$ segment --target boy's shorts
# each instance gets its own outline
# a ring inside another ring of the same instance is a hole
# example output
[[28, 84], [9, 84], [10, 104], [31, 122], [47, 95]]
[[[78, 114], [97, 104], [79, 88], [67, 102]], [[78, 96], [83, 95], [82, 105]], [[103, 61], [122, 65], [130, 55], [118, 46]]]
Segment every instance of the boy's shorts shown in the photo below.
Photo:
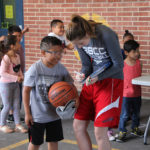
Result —
[[94, 122], [94, 126], [99, 127], [118, 127], [121, 109], [122, 104], [123, 90], [123, 80], [119, 79], [114, 79], [108, 78], [97, 82], [92, 85], [88, 86], [84, 85], [80, 95], [80, 103], [74, 118], [80, 120], [93, 120]]
[[30, 142], [34, 145], [41, 145], [43, 143], [44, 139], [44, 132], [46, 129], [46, 142], [57, 142], [63, 139], [63, 133], [61, 120], [57, 120], [52, 122], [46, 123], [40, 123], [34, 122], [34, 123], [29, 129], [28, 136], [29, 134], [29, 142]]

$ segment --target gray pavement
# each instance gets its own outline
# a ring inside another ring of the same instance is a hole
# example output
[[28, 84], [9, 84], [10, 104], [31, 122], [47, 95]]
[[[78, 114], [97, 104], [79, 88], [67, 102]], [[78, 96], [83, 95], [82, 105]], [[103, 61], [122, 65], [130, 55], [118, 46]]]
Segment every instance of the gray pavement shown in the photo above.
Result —
[[[5, 134], [1, 132], [0, 133], [0, 150], [27, 150], [28, 145], [28, 141], [27, 139], [28, 135], [27, 134], [17, 133]], [[147, 141], [148, 145], [144, 145], [143, 142], [143, 138], [138, 138], [133, 136], [129, 133], [127, 137], [127, 141], [123, 143], [119, 143], [114, 141], [112, 142], [111, 142], [113, 150], [150, 150], [150, 130], [149, 128], [148, 139]], [[73, 133], [72, 124], [72, 120], [66, 120], [68, 121], [63, 121], [64, 139], [65, 138], [60, 144], [59, 142], [59, 150], [78, 150], [78, 146], [77, 146], [75, 138]], [[146, 100], [143, 100], [142, 104], [141, 113], [141, 123], [140, 127], [144, 132], [145, 127], [148, 117], [150, 114], [150, 101]], [[97, 147], [93, 132], [93, 123], [91, 122], [89, 126], [88, 131], [91, 137], [93, 145], [93, 150]], [[41, 147], [40, 150], [46, 150], [47, 148], [47, 146], [45, 142]], [[130, 131], [130, 126], [131, 122], [129, 120], [127, 127]], [[10, 124], [11, 127], [14, 127], [14, 123]], [[114, 129], [115, 133], [117, 133], [117, 129]], [[22, 111], [22, 116], [23, 114], [23, 109]]]

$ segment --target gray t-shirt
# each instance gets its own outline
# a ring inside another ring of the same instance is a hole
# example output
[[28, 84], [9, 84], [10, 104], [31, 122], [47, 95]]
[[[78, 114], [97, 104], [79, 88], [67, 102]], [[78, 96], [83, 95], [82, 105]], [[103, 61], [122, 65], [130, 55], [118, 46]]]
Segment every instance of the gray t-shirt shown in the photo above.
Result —
[[81, 60], [82, 64], [82, 68], [81, 72], [85, 74], [85, 77], [88, 77], [91, 73], [95, 71], [99, 68], [105, 64], [109, 61], [113, 62], [112, 63], [112, 65], [110, 68], [98, 75], [99, 80], [102, 80], [106, 78], [112, 78], [123, 79], [123, 59], [121, 51], [119, 42], [116, 33], [109, 28], [103, 25], [100, 25], [100, 24], [96, 26], [96, 33], [95, 31], [96, 37], [91, 39], [89, 43], [89, 44], [81, 48], [76, 47], [79, 53]]
[[33, 87], [32, 88], [30, 95], [30, 103], [31, 111], [34, 122], [43, 123], [50, 122], [55, 120], [60, 119], [56, 113], [56, 108], [51, 105], [48, 99], [48, 93], [50, 86], [56, 82], [63, 81], [64, 81], [72, 83], [73, 81], [72, 77], [70, 75], [65, 67], [60, 63], [56, 64], [53, 68], [49, 68], [44, 65], [41, 60], [39, 60], [31, 66], [25, 74], [24, 85], [25, 86]]

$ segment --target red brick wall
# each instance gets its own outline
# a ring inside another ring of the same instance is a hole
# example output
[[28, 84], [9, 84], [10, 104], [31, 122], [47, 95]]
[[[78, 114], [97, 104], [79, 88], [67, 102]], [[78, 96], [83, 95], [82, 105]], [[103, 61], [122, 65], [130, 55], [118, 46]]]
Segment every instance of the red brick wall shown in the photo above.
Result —
[[[25, 26], [29, 26], [30, 32], [25, 35], [25, 41], [26, 63], [26, 69], [33, 63], [40, 58], [40, 51], [39, 46], [41, 38], [49, 33], [50, 29], [49, 24], [52, 19], [56, 18], [60, 19], [64, 21], [65, 25], [67, 24], [70, 18], [71, 14], [75, 13], [86, 16], [89, 16], [89, 19], [94, 19], [91, 15], [97, 15], [101, 16], [95, 19], [104, 21], [113, 29], [117, 32], [120, 40], [121, 48], [122, 46], [122, 35], [124, 34], [124, 30], [127, 29], [134, 34], [135, 38], [141, 45], [140, 49], [141, 55], [141, 59], [143, 63], [143, 75], [147, 75], [150, 74], [150, 0], [24, 0], [24, 22]], [[79, 70], [81, 66], [79, 61], [77, 60], [72, 51], [68, 51], [66, 55], [63, 59], [63, 63], [68, 69], [70, 73], [74, 76], [73, 70]], [[146, 98], [150, 98], [150, 88], [142, 87], [143, 91], [142, 97]]]

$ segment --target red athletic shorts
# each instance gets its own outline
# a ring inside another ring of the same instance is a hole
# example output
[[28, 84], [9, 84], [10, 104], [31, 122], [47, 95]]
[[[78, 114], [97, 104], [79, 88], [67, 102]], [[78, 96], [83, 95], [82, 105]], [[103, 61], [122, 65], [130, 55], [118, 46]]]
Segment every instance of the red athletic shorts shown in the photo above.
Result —
[[108, 78], [97, 82], [92, 85], [88, 86], [84, 85], [81, 92], [80, 97], [80, 103], [78, 108], [75, 114], [75, 119], [82, 120], [93, 120], [94, 122], [94, 126], [99, 127], [117, 127], [119, 123], [121, 109], [123, 93], [123, 80], [118, 79], [114, 79]]

